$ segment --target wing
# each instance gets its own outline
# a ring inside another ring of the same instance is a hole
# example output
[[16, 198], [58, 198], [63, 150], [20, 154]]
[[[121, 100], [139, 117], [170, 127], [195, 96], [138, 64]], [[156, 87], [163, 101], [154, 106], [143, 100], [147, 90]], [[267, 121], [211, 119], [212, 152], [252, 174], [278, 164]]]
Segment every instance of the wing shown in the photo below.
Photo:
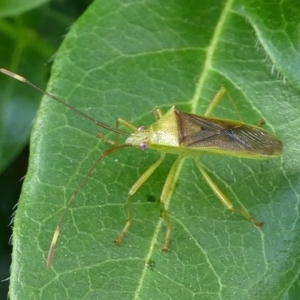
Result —
[[264, 156], [276, 156], [282, 153], [282, 143], [266, 131], [257, 127], [238, 122], [211, 118], [201, 116], [182, 112], [176, 109], [175, 111], [179, 134], [179, 139], [180, 145], [185, 147], [212, 148], [219, 149], [225, 152], [252, 153], [256, 155], [258, 154]]

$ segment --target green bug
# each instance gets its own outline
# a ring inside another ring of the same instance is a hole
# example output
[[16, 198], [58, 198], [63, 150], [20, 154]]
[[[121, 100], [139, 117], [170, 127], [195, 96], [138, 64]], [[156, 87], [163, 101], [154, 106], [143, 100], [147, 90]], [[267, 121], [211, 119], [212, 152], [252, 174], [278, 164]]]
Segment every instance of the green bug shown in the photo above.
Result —
[[47, 268], [51, 266], [55, 247], [60, 231], [62, 223], [69, 207], [77, 194], [100, 161], [106, 156], [117, 150], [127, 147], [135, 147], [142, 150], [151, 149], [157, 151], [161, 154], [160, 158], [140, 176], [128, 192], [128, 214], [126, 223], [118, 237], [115, 239], [115, 243], [119, 244], [132, 222], [131, 198], [147, 180], [163, 161], [167, 153], [178, 155], [167, 176], [160, 198], [160, 202], [162, 210], [162, 215], [167, 224], [167, 230], [162, 250], [168, 251], [172, 226], [165, 206], [165, 202], [175, 184], [175, 174], [182, 159], [186, 156], [193, 156], [197, 167], [209, 186], [217, 197], [227, 209], [238, 212], [244, 217], [258, 227], [262, 227], [263, 223], [254, 219], [244, 208], [236, 209], [214, 182], [205, 170], [199, 159], [199, 155], [206, 154], [215, 154], [255, 159], [274, 158], [283, 153], [283, 145], [279, 140], [266, 131], [257, 126], [251, 125], [241, 122], [208, 117], [212, 112], [226, 91], [225, 87], [221, 88], [212, 100], [203, 116], [183, 112], [172, 106], [167, 113], [163, 114], [159, 109], [155, 109], [156, 122], [148, 127], [137, 127], [129, 122], [119, 118], [117, 122], [128, 128], [132, 133], [125, 132], [111, 127], [89, 116], [64, 102], [53, 95], [46, 92], [35, 86], [25, 78], [4, 69], [0, 69], [1, 72], [31, 86], [85, 118], [103, 128], [121, 135], [128, 136], [124, 144], [119, 144], [106, 138], [98, 133], [99, 138], [113, 146], [102, 153], [79, 184], [71, 196], [54, 232], [47, 258]]

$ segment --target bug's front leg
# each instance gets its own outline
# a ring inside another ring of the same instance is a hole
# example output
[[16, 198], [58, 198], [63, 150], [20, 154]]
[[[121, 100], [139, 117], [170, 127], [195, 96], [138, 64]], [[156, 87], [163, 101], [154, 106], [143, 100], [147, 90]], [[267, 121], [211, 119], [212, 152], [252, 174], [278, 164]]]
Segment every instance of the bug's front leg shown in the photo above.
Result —
[[[133, 132], [137, 131], [137, 127], [129, 122], [121, 118], [118, 118], [116, 121], [116, 129], [118, 130], [120, 125], [122, 125], [129, 129], [132, 133]], [[111, 140], [106, 137], [102, 132], [98, 132], [96, 135], [97, 137], [101, 139], [106, 143], [110, 145], [116, 146], [120, 145], [119, 144], [118, 138], [120, 134], [116, 133], [115, 138], [115, 140]]]

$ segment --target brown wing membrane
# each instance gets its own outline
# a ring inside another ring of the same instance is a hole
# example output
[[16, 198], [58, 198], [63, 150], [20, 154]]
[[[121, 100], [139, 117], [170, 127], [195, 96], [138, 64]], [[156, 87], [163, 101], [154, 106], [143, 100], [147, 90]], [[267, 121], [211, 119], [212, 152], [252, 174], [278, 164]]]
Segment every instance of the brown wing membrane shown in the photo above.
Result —
[[271, 156], [280, 154], [282, 151], [282, 143], [267, 132], [257, 127], [237, 122], [204, 117], [197, 115], [190, 114], [175, 110], [179, 132], [180, 145], [187, 147], [205, 147], [221, 149], [224, 151], [233, 152], [250, 152], [263, 155]]

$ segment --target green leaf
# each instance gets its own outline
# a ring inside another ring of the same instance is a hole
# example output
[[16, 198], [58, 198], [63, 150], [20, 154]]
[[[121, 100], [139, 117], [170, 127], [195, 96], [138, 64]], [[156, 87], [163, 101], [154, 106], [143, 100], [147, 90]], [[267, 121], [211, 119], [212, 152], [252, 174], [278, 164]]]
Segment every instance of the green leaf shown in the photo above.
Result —
[[[299, 44], [295, 21], [300, 17], [299, 5], [289, 1], [279, 3], [275, 1], [265, 9], [260, 1], [226, 1], [221, 6], [219, 1], [95, 1], [69, 32], [56, 57], [48, 90], [82, 111], [113, 127], [116, 118], [121, 117], [137, 125], [149, 126], [153, 120], [151, 112], [157, 106], [165, 111], [174, 104], [187, 111], [201, 114], [220, 86], [227, 88], [239, 114], [245, 122], [255, 124], [260, 118], [266, 122], [265, 127], [283, 141], [286, 150], [279, 159], [251, 160], [209, 155], [200, 157], [207, 171], [236, 207], [243, 207], [257, 219], [266, 223], [260, 231], [238, 214], [227, 211], [217, 199], [201, 177], [191, 158], [187, 158], [177, 174], [178, 180], [167, 205], [173, 227], [169, 254], [161, 251], [167, 225], [160, 219], [159, 196], [169, 169], [176, 156], [170, 155], [155, 173], [132, 198], [134, 219], [120, 246], [114, 245], [113, 241], [125, 224], [126, 214], [126, 195], [133, 183], [160, 156], [157, 152], [126, 149], [104, 158], [77, 196], [64, 221], [55, 252], [53, 264], [49, 271], [45, 267], [47, 252], [55, 226], [70, 196], [96, 159], [108, 146], [96, 137], [97, 132], [105, 131], [48, 98], [42, 103], [31, 140], [31, 162], [15, 220], [13, 241], [14, 247], [10, 292], [11, 299], [275, 299], [281, 299], [286, 293], [299, 272], [299, 129], [299, 77], [292, 68], [285, 67], [294, 60], [293, 50], [282, 53], [279, 47], [276, 32], [280, 32], [295, 45]], [[223, 118], [239, 118], [226, 96], [215, 110], [214, 115]]]
[[[83, 9], [81, 0], [71, 7], [70, 2], [67, 8], [65, 5], [54, 5], [40, 8], [14, 18], [4, 18], [0, 19], [0, 40], [2, 47], [0, 47], [0, 67], [5, 68], [20, 74], [26, 73], [29, 78], [44, 89], [49, 73], [49, 63], [53, 60], [52, 57], [61, 41], [61, 35], [65, 32], [65, 28], [71, 24], [78, 11]], [[17, 82], [6, 77], [1, 74], [0, 79], [0, 109], [1, 113], [0, 118], [0, 174], [21, 151], [24, 146], [28, 144], [29, 136], [33, 120], [40, 102], [41, 96], [32, 89], [21, 85]], [[53, 25], [49, 29], [49, 23]]]
[[50, 1], [48, 0], [29, 0], [25, 1], [21, 0], [2, 0], [0, 4], [0, 17], [9, 17], [16, 16], [35, 8], [48, 2]]
[[295, 279], [295, 280], [293, 284], [289, 290], [287, 294], [283, 299], [286, 300], [297, 300], [299, 297], [300, 293], [299, 276]]
[[[18, 83], [1, 74], [0, 81], [1, 86], [0, 95], [0, 105], [1, 109], [0, 124], [0, 172], [2, 172], [6, 167], [28, 142], [32, 122], [39, 104], [40, 95], [38, 95], [27, 88], [22, 86]], [[38, 35], [28, 23], [26, 18], [19, 17], [13, 20], [0, 19], [0, 41], [6, 47], [0, 47], [1, 67], [10, 69], [22, 73], [25, 69], [29, 76], [39, 85], [44, 86], [46, 81], [45, 67], [43, 65], [53, 53], [53, 48], [43, 40]]]

